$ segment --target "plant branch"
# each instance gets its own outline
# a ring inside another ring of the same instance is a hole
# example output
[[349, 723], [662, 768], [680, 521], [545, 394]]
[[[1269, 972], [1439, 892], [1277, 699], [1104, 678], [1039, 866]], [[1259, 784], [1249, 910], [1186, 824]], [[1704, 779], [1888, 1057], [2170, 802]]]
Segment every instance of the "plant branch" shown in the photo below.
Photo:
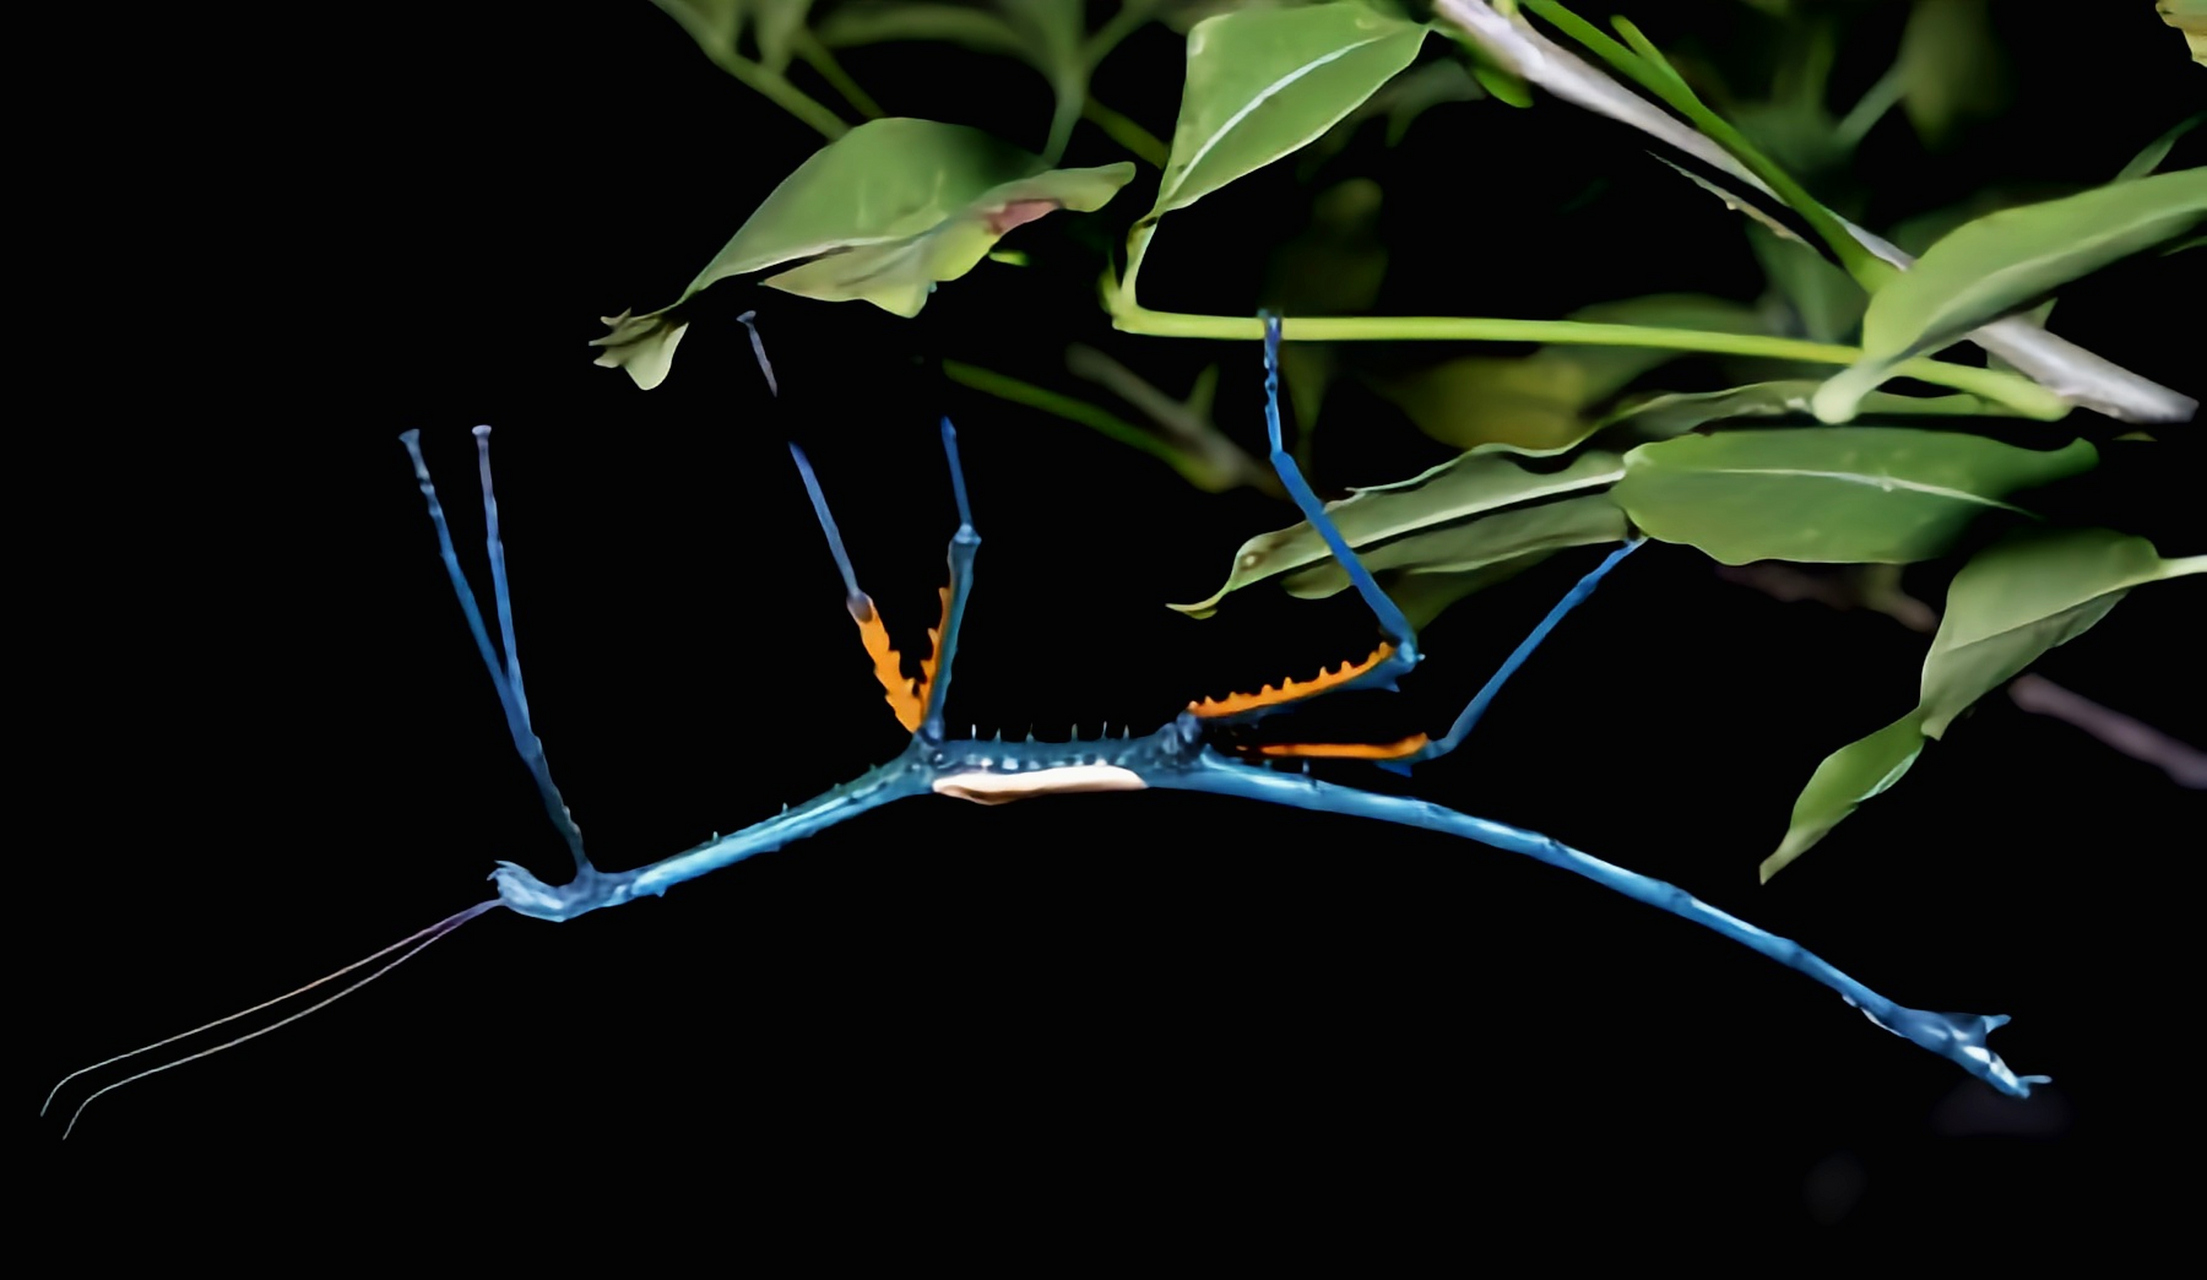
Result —
[[882, 118], [886, 113], [845, 71], [829, 49], [808, 28], [800, 28], [793, 40], [794, 51], [817, 73], [855, 110], [868, 119]]
[[[1382, 316], [1378, 317], [1292, 317], [1283, 336], [1292, 341], [1475, 341], [1642, 347], [1791, 360], [1846, 366], [1863, 358], [1858, 347], [1763, 335], [1576, 321], [1461, 317]], [[1999, 371], [1921, 358], [1899, 365], [1894, 374], [1996, 400], [2021, 415], [2045, 421], [2060, 420], [2071, 408], [2065, 400], [2027, 379]], [[1124, 306], [1113, 314], [1116, 328], [1150, 336], [1229, 340], [1261, 340], [1264, 323], [1254, 317], [1208, 316], [1154, 311]]]
[[1239, 473], [1241, 482], [1283, 500], [1288, 494], [1272, 469], [1249, 456], [1210, 420], [1207, 395], [1201, 379], [1197, 396], [1188, 403], [1174, 399], [1107, 354], [1078, 343], [1067, 351], [1067, 367], [1075, 376], [1097, 384], [1139, 410], [1165, 434], [1201, 458], [1215, 474]]
[[805, 93], [783, 75], [730, 49], [703, 46], [714, 63], [743, 83], [785, 110], [832, 142], [848, 132], [849, 126], [834, 112]]
[[2118, 752], [2163, 769], [2180, 787], [2207, 791], [2207, 754], [2134, 718], [2101, 705], [2036, 674], [2024, 674], [2010, 683], [2007, 690], [2012, 701], [2025, 712], [2047, 715], [2074, 726]]
[[970, 364], [947, 359], [942, 362], [943, 374], [955, 383], [1008, 402], [1020, 404], [1091, 429], [1113, 441], [1144, 452], [1170, 466], [1189, 483], [1209, 493], [1231, 490], [1248, 479], [1239, 469], [1191, 452], [1085, 401]]
[[[1776, 194], [1722, 147], [1607, 76], [1518, 17], [1506, 18], [1481, 0], [1434, 0], [1436, 12], [1503, 68], [1565, 100], [1640, 130], [1770, 195]], [[2056, 336], [2021, 316], [2012, 316], [1971, 332], [1967, 337], [2060, 396], [2110, 416], [2132, 422], [2189, 421], [2198, 406], [2195, 401]], [[1884, 239], [1840, 218], [1846, 233], [1884, 261], [1905, 270], [1914, 260]]]
[[1850, 235], [1838, 218], [1778, 165], [1763, 154], [1731, 124], [1705, 105], [1650, 41], [1628, 22], [1618, 19], [1620, 27], [1632, 47], [1628, 49], [1553, 0], [1526, 0], [1527, 5], [1689, 119], [1703, 137], [1714, 142], [1811, 225], [1849, 272], [1864, 288], [1874, 288], [1892, 270]]
[[1169, 160], [1169, 146], [1129, 117], [1104, 105], [1091, 94], [1083, 100], [1081, 115], [1131, 154], [1161, 170]]

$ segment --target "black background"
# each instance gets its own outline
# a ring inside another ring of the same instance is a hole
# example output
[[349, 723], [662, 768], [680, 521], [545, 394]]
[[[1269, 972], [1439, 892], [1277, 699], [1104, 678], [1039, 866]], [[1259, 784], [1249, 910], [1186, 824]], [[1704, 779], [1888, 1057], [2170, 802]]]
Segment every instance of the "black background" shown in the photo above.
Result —
[[[1821, 989], [1706, 933], [1541, 866], [1461, 842], [1215, 799], [1117, 795], [994, 809], [920, 801], [640, 904], [557, 929], [497, 913], [308, 1022], [100, 1099], [65, 1148], [52, 1121], [24, 1127], [43, 1185], [69, 1203], [207, 1196], [224, 1217], [337, 1186], [321, 1220], [356, 1233], [385, 1220], [358, 1189], [376, 1181], [662, 1220], [919, 1222], [957, 1245], [1037, 1235], [1075, 1253], [1177, 1224], [1216, 1244], [1338, 1236], [1371, 1248], [1419, 1238], [1468, 1261], [1494, 1236], [1549, 1219], [1855, 1238], [1902, 1225], [2026, 1236], [2152, 1214], [2192, 1102], [2184, 1053], [2197, 795], [1995, 695], [1885, 796], [1768, 887], [1753, 876], [1818, 758], [1906, 710], [1924, 642], [1880, 617], [1783, 604], [1720, 581], [1693, 551], [1657, 546], [1627, 564], [1545, 649], [1462, 752], [1419, 773], [1415, 790], [1663, 876], [1815, 950], [1906, 1004], [2016, 1015], [1997, 1047], [2058, 1085], [2019, 1105], [1876, 1029]], [[1220, 421], [1258, 446], [1256, 350], [1113, 335], [1088, 300], [1095, 261], [1047, 222], [1027, 232], [1037, 268], [982, 267], [912, 321], [724, 285], [656, 393], [589, 363], [597, 315], [665, 303], [818, 139], [712, 67], [651, 5], [565, 11], [445, 5], [81, 39], [95, 113], [60, 111], [44, 304], [18, 319], [21, 747], [26, 1098], [84, 1062], [278, 992], [481, 898], [494, 857], [557, 875], [561, 861], [459, 622], [396, 433], [419, 427], [477, 569], [469, 425], [490, 421], [528, 686], [556, 772], [602, 866], [652, 861], [851, 777], [897, 750], [782, 444], [812, 448], [866, 584], [907, 639], [927, 620], [952, 518], [932, 421], [959, 421], [983, 548], [952, 714], [989, 732], [1156, 725], [1187, 699], [1337, 661], [1370, 635], [1353, 605], [1249, 593], [1207, 623], [1162, 608], [1212, 591], [1241, 539], [1291, 518], [1259, 495], [1204, 496], [1141, 455], [1044, 416], [942, 385], [926, 362], [944, 354], [1051, 382], [1068, 341], [1102, 344], [1171, 389], [1224, 360]], [[1436, 110], [1385, 164], [1399, 303], [1454, 270], [1456, 299], [1390, 309], [1533, 316], [1664, 287], [1752, 296], [1756, 276], [1723, 212], [1583, 112], [1474, 103]], [[2018, 29], [2020, 104], [1976, 152], [1924, 178], [2099, 179], [2197, 97], [2198, 70], [2129, 31]], [[2202, 742], [2193, 581], [2145, 590], [2039, 668], [2054, 680]], [[1260, 301], [1246, 238], [1294, 189], [1274, 174], [1174, 217], [1143, 277], [1150, 305], [1237, 313]], [[1438, 726], [1590, 559], [1570, 556], [1449, 614], [1388, 730]], [[2057, 329], [2195, 396], [2204, 390], [2164, 259], [2123, 267], [2065, 296]], [[983, 123], [1039, 119], [1046, 102], [983, 97], [1023, 72], [902, 49], [850, 60], [889, 109]], [[2191, 427], [2158, 446], [2113, 446], [2109, 461], [2164, 554], [2201, 554]], [[1398, 478], [1442, 455], [1354, 401], [1329, 409], [1317, 460], [1322, 491]], [[1112, 102], [1169, 135], [1175, 37], [1154, 29], [1128, 48]], [[732, 315], [755, 305], [788, 395], [767, 401]], [[1148, 173], [1077, 238], [1111, 236], [1148, 197]], [[1616, 181], [1579, 221], [1546, 217], [1558, 194]], [[1084, 128], [1071, 162], [1115, 158]]]

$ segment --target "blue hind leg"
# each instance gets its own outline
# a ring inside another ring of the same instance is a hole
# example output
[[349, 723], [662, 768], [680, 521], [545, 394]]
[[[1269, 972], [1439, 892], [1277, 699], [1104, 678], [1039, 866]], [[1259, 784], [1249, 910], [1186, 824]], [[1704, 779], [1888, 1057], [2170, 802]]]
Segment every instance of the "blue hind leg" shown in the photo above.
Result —
[[1456, 719], [1447, 733], [1395, 764], [1403, 766], [1436, 758], [1454, 750], [1470, 733], [1504, 685], [1564, 617], [1591, 595], [1604, 576], [1646, 540], [1636, 536], [1608, 554], [1597, 566], [1578, 581], [1501, 664]]
[[478, 602], [459, 564], [446, 517], [419, 444], [419, 432], [411, 429], [399, 436], [410, 457], [437, 536], [444, 565], [481, 658], [497, 692], [513, 742], [535, 782], [550, 819], [566, 840], [580, 878], [595, 874], [584, 850], [581, 834], [551, 776], [543, 745], [533, 729], [521, 677], [489, 458], [489, 426], [476, 426], [479, 472], [486, 522], [486, 541], [494, 591], [494, 604], [504, 656], [494, 647]]

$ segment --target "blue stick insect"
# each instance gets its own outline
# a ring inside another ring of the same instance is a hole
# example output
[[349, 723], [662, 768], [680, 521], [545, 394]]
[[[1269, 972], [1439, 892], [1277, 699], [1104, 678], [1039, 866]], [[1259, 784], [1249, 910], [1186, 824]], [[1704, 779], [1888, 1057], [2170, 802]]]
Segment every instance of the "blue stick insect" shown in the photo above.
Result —
[[[120, 1086], [258, 1037], [347, 995], [461, 926], [497, 908], [556, 922], [630, 902], [775, 849], [897, 800], [935, 794], [991, 805], [1048, 795], [1158, 788], [1208, 793], [1427, 829], [1538, 859], [1721, 934], [1832, 989], [1879, 1026], [1957, 1064], [2001, 1092], [2021, 1098], [2049, 1077], [2016, 1074], [1988, 1047], [1987, 1037], [2006, 1017], [1928, 1012], [1896, 1004], [1797, 943], [1760, 929], [1667, 883], [1616, 866], [1544, 835], [1416, 798], [1370, 792], [1312, 777], [1308, 760], [1364, 760], [1399, 771], [1455, 750], [1475, 726], [1505, 684], [1557, 625], [1641, 544], [1636, 538], [1608, 555], [1545, 615], [1439, 738], [1419, 734], [1393, 743], [1256, 741], [1246, 730], [1257, 721], [1340, 691], [1392, 688], [1421, 658], [1414, 629], [1345, 542], [1284, 445], [1278, 397], [1281, 318], [1265, 316], [1266, 421], [1271, 464], [1301, 512], [1322, 537], [1377, 622], [1381, 639], [1369, 656], [1304, 680], [1192, 703], [1170, 723], [1150, 733], [1051, 743], [952, 738], [943, 716], [981, 540], [974, 527], [953, 427], [944, 418], [941, 433], [959, 523], [948, 544], [949, 580], [931, 650], [911, 679], [872, 600], [861, 589], [821, 486], [807, 455], [793, 443], [790, 451], [843, 581], [846, 603], [890, 705], [912, 738], [896, 758], [777, 815], [656, 862], [624, 871], [602, 871], [591, 861], [534, 730], [517, 648], [489, 456], [489, 427], [475, 428], [494, 609], [486, 616], [466, 579], [416, 431], [403, 434], [450, 583], [503, 709], [506, 726], [574, 863], [574, 877], [556, 885], [509, 861], [493, 872], [498, 894], [331, 974], [248, 1009], [74, 1072], [56, 1085], [47, 1106], [72, 1079], [312, 994], [310, 1002], [267, 1025], [115, 1080], [83, 1097], [70, 1115], [71, 1130], [89, 1102]], [[753, 330], [754, 348], [771, 387], [773, 375]], [[365, 969], [329, 994], [314, 994]]]

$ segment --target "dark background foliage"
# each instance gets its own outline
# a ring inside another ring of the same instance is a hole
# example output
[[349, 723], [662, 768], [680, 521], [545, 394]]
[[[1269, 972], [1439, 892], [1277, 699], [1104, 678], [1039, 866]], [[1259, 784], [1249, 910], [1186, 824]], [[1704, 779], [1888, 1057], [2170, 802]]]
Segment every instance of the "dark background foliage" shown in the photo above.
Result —
[[[1639, 555], [1551, 643], [1463, 752], [1420, 773], [1414, 789], [1665, 877], [1815, 949], [1908, 1004], [2015, 1014], [2000, 1049], [2058, 1084], [2019, 1105], [1872, 1028], [1820, 989], [1727, 943], [1524, 860], [1438, 837], [1161, 794], [986, 809], [918, 802], [572, 928], [493, 915], [322, 1017], [100, 1100], [65, 1149], [27, 1134], [58, 1198], [115, 1202], [160, 1186], [230, 1202], [406, 1158], [487, 1197], [548, 1181], [579, 1201], [745, 1222], [925, 1218], [937, 1239], [1085, 1245], [1179, 1223], [1215, 1241], [1443, 1239], [1461, 1262], [1536, 1219], [1665, 1216], [1681, 1230], [2040, 1234], [2152, 1209], [2171, 1123], [2191, 1110], [2179, 1052], [2197, 794], [1995, 695], [1905, 780], [1769, 887], [1753, 877], [1815, 761], [1908, 706], [1924, 641], [1876, 615], [1779, 602], [1721, 581], [1688, 549]], [[1259, 444], [1256, 350], [1113, 336], [1094, 298], [1095, 254], [1140, 203], [1013, 237], [1037, 261], [946, 286], [916, 322], [729, 285], [703, 309], [668, 386], [648, 395], [588, 360], [596, 316], [666, 301], [818, 138], [712, 68], [666, 17], [642, 2], [581, 9], [422, 5], [179, 37], [152, 61], [105, 68], [106, 123], [72, 123], [77, 176], [59, 185], [62, 317], [35, 322], [18, 352], [44, 364], [17, 471], [34, 526], [23, 621], [32, 1090], [82, 1062], [263, 997], [478, 899], [491, 858], [560, 863], [451, 603], [396, 432], [421, 427], [473, 564], [470, 425], [490, 421], [531, 696], [561, 784], [606, 866], [653, 860], [845, 779], [895, 750], [782, 442], [812, 448], [868, 586], [907, 637], [928, 617], [951, 513], [931, 424], [957, 417], [985, 545], [953, 714], [1013, 734], [1162, 722], [1188, 697], [1311, 670], [1369, 637], [1354, 605], [1248, 593], [1207, 623], [1162, 608], [1210, 592], [1239, 540], [1291, 517], [1253, 492], [1205, 496], [1132, 450], [939, 381], [935, 357], [1049, 370], [1073, 340], [1105, 345], [1170, 389], [1225, 361], [1219, 421]], [[1437, 107], [1392, 152], [1357, 138], [1387, 191], [1391, 310], [1534, 316], [1668, 287], [1751, 298], [1760, 284], [1735, 222], [1607, 124], [1546, 100]], [[2003, 18], [2015, 97], [1957, 148], [1926, 154], [1896, 116], [1856, 162], [1874, 226], [1994, 184], [2098, 182], [2198, 99], [2200, 74], [2145, 7], [2131, 20]], [[2194, 742], [2204, 741], [2194, 583], [2142, 590], [2042, 671]], [[1256, 303], [1263, 259], [1247, 245], [1301, 205], [1289, 165], [1181, 214], [1145, 271], [1145, 302], [1234, 313]], [[2189, 262], [2145, 259], [2065, 293], [2056, 330], [2199, 396]], [[1378, 733], [1440, 724], [1591, 557], [1567, 556], [1446, 616], [1400, 705], [1360, 707]], [[1002, 127], [1047, 111], [1039, 81], [1010, 65], [899, 48], [848, 61], [889, 109]], [[2103, 473], [2165, 555], [2198, 554], [2195, 426], [2112, 448]], [[1441, 456], [1381, 404], [1329, 403], [1316, 461], [1323, 491], [1399, 478]], [[1177, 36], [1153, 27], [1111, 63], [1111, 102], [1166, 135], [1177, 93]], [[1747, 5], [1640, 14], [1649, 31], [1741, 60], [1774, 35]], [[1840, 76], [1870, 80], [1899, 31], [1898, 6], [1863, 6]], [[732, 315], [755, 305], [788, 394], [766, 399]], [[1114, 159], [1083, 129], [1070, 162]]]

